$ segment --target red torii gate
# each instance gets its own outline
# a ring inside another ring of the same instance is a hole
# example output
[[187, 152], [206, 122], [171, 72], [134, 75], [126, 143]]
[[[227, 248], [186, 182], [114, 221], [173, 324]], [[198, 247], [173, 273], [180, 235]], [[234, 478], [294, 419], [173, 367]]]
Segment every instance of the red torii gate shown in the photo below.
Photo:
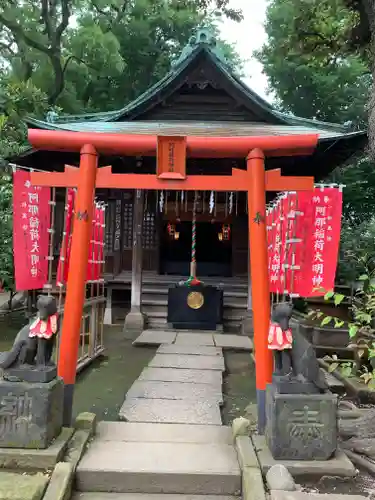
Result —
[[[112, 188], [170, 190], [185, 190], [244, 191], [248, 193], [249, 207], [249, 235], [256, 375], [259, 432], [263, 432], [265, 424], [265, 386], [271, 382], [273, 367], [272, 355], [267, 345], [270, 310], [266, 224], [265, 226], [266, 191], [291, 191], [312, 190], [314, 185], [313, 177], [282, 177], [280, 170], [265, 171], [265, 156], [297, 156], [313, 154], [318, 141], [318, 135], [265, 136], [257, 137], [161, 137], [146, 135], [131, 135], [61, 131], [50, 131], [30, 129], [28, 133], [29, 142], [37, 150], [80, 152], [80, 168], [66, 167], [64, 172], [32, 172], [31, 181], [34, 185], [54, 187], [77, 187], [76, 213], [72, 239], [71, 264], [68, 278], [64, 320], [62, 329], [58, 373], [63, 378], [65, 386], [64, 399], [64, 425], [70, 425], [76, 372], [81, 318], [84, 300], [84, 294], [95, 188]], [[113, 174], [110, 166], [98, 169], [98, 157], [99, 153], [112, 155], [141, 156], [157, 156], [157, 172], [153, 174]], [[186, 175], [186, 156], [205, 158], [247, 158], [247, 171], [233, 169], [230, 176]]]

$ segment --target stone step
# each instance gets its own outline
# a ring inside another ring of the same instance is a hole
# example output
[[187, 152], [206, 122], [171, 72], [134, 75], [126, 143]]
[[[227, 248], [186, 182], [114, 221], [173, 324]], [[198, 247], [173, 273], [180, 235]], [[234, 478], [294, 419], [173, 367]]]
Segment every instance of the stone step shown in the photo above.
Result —
[[[142, 287], [142, 296], [151, 296], [160, 297], [160, 295], [168, 295], [168, 286], [152, 287], [148, 287], [147, 285]], [[247, 300], [248, 295], [247, 291], [245, 291], [234, 289], [224, 289], [224, 298], [244, 298]]]
[[124, 493], [102, 493], [88, 492], [84, 493], [80, 492], [74, 492], [71, 500], [240, 500], [240, 497], [213, 495], [194, 495], [172, 494], [165, 495], [161, 494]]
[[[142, 309], [145, 314], [150, 318], [162, 318], [167, 319], [168, 312], [167, 311], [167, 306], [157, 305], [146, 305], [142, 304]], [[224, 308], [223, 317], [223, 322], [234, 322], [239, 323], [243, 320], [246, 315], [246, 309], [244, 308], [239, 309]]]
[[129, 422], [158, 423], [164, 423], [212, 425], [222, 425], [220, 408], [217, 402], [212, 402], [198, 399], [192, 400], [151, 399], [139, 398], [126, 398], [119, 412], [119, 419]]
[[176, 382], [146, 381], [142, 381], [136, 380], [131, 387], [126, 395], [127, 399], [132, 398], [160, 399], [171, 400], [189, 400], [192, 405], [194, 404], [194, 400], [201, 400], [222, 405], [223, 403], [223, 398], [221, 390], [207, 384], [186, 383]]
[[217, 356], [222, 356], [222, 349], [217, 347], [211, 346], [204, 346], [184, 345], [164, 344], [157, 349], [157, 353], [162, 354], [173, 354], [194, 355]]
[[157, 353], [148, 365], [149, 367], [170, 368], [176, 368], [206, 370], [216, 370], [225, 371], [225, 368], [223, 356], [216, 356], [194, 355], [172, 354], [165, 354]]
[[[142, 296], [141, 302], [143, 307], [155, 307], [160, 306], [167, 307], [168, 303], [167, 298], [160, 297], [160, 294], [157, 298], [155, 297], [146, 296], [146, 297]], [[224, 297], [224, 309], [247, 309], [247, 300], [242, 298], [236, 299], [229, 296], [226, 300]]]
[[234, 447], [230, 445], [216, 444], [209, 444], [157, 442], [128, 442], [120, 441], [98, 442], [94, 441], [90, 446], [78, 465], [76, 472], [76, 490], [87, 492], [138, 493], [154, 493], [199, 495], [238, 495], [241, 490], [241, 476], [236, 454]]
[[131, 422], [116, 422], [102, 421], [98, 423], [95, 439], [95, 442], [105, 442], [109, 441], [120, 442], [158, 442], [208, 444], [231, 445], [233, 444], [232, 432], [231, 427], [227, 426], [196, 425], [182, 424], [137, 423]]

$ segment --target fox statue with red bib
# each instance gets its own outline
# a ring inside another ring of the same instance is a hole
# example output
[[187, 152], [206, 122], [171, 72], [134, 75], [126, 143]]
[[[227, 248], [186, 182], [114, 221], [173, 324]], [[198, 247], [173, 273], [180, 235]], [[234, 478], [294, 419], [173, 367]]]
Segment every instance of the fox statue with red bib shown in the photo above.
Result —
[[289, 324], [292, 316], [293, 308], [293, 304], [289, 302], [282, 302], [273, 307], [269, 329], [268, 342], [268, 349], [272, 350], [274, 354], [275, 369], [274, 374], [278, 376], [289, 376], [293, 375], [293, 359], [292, 355], [293, 341], [293, 335]]
[[4, 371], [3, 378], [7, 378], [10, 372], [16, 370], [17, 375], [12, 375], [12, 380], [17, 377], [29, 381], [33, 381], [40, 378], [37, 372], [46, 372], [43, 376], [43, 381], [48, 381], [51, 377], [56, 376], [56, 367], [52, 360], [52, 356], [57, 334], [58, 334], [60, 326], [60, 320], [57, 309], [56, 299], [51, 296], [42, 295], [38, 297], [36, 306], [39, 313], [30, 324], [23, 327], [17, 335], [11, 350], [4, 353], [0, 353], [0, 366]]

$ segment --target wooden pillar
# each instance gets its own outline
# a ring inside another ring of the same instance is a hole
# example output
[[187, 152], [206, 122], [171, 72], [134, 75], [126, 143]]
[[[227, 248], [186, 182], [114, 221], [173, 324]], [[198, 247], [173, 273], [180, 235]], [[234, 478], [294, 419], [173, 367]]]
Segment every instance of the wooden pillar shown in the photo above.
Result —
[[62, 328], [58, 367], [58, 375], [64, 379], [64, 402], [63, 425], [69, 427], [71, 424], [72, 410], [80, 336], [82, 315], [85, 298], [85, 292], [88, 258], [91, 235], [93, 211], [93, 207], [98, 160], [95, 148], [91, 145], [84, 145], [81, 151], [78, 186], [75, 204], [75, 217], [72, 237], [71, 258], [71, 264], [68, 275], [66, 299], [64, 309], [64, 318]]
[[126, 333], [130, 333], [130, 337], [134, 333], [140, 332], [144, 329], [145, 319], [141, 311], [142, 276], [142, 266], [143, 250], [142, 234], [144, 214], [144, 190], [136, 190], [134, 198], [133, 219], [133, 235], [132, 258], [132, 272], [131, 295], [131, 310], [126, 316], [124, 328]]
[[273, 362], [272, 355], [268, 348], [267, 342], [270, 317], [270, 300], [268, 274], [267, 240], [266, 227], [266, 201], [264, 155], [260, 149], [253, 149], [247, 158], [247, 168], [249, 179], [249, 186], [248, 190], [249, 202], [248, 214], [249, 218], [249, 230], [250, 262], [252, 289], [252, 300], [254, 335], [254, 339], [258, 417], [258, 430], [260, 434], [264, 433], [266, 420], [265, 413], [265, 397], [266, 387], [272, 380]]

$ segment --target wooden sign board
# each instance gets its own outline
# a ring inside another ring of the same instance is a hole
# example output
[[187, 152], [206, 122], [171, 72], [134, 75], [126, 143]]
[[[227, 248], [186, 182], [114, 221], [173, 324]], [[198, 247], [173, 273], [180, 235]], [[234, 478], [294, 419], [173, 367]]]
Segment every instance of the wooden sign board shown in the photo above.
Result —
[[157, 136], [157, 178], [165, 180], [182, 180], [186, 178], [186, 137], [178, 136]]

